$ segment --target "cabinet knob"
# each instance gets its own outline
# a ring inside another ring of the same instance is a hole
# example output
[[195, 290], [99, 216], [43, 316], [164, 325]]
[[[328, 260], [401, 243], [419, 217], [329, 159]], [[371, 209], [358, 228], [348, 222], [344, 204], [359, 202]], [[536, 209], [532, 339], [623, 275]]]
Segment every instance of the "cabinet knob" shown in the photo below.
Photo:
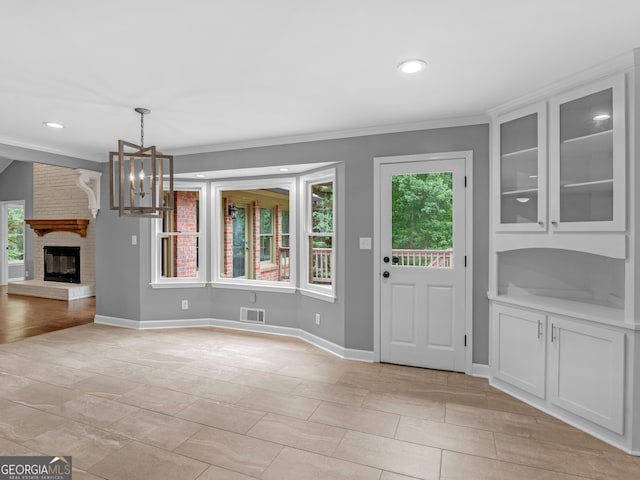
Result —
[[557, 221], [553, 221], [550, 223], [554, 226], [558, 226], [558, 222]]
[[542, 227], [544, 226], [544, 222], [540, 221], [539, 220], [538, 225]]

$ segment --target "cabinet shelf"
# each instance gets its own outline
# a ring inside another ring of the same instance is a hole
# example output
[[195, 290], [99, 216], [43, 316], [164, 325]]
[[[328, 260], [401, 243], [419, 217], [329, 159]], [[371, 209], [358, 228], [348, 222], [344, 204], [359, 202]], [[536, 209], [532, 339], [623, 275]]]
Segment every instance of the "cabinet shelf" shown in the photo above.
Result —
[[601, 192], [612, 191], [614, 179], [604, 179], [603, 180], [599, 180], [583, 182], [569, 183], [562, 185], [563, 189], [567, 189], [564, 193], [568, 194], [575, 193], [592, 193]]
[[588, 141], [600, 137], [608, 135], [613, 136], [613, 130], [611, 129], [599, 132], [578, 137], [567, 139], [561, 142], [563, 144], [571, 144], [569, 143]]
[[531, 153], [537, 152], [538, 148], [536, 147], [531, 147], [533, 148], [529, 148], [507, 153], [501, 155], [502, 158], [506, 158], [513, 157], [526, 154]]
[[502, 195], [514, 195], [530, 193], [536, 193], [537, 195], [538, 189], [539, 188], [529, 188], [527, 189], [512, 190], [508, 191], [502, 192]]

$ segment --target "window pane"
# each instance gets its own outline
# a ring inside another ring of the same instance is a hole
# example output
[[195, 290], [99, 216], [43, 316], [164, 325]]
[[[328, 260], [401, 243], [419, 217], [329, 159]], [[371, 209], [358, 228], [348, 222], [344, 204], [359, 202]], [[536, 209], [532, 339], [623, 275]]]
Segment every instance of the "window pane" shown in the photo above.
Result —
[[[289, 220], [290, 197], [288, 188], [279, 188], [265, 189], [229, 190], [221, 191], [220, 214], [223, 221], [219, 249], [221, 261], [219, 274], [221, 278], [240, 278], [248, 280], [283, 282], [290, 282], [288, 247], [290, 243]], [[230, 209], [231, 204], [234, 208]]]
[[270, 209], [262, 208], [260, 209], [261, 219], [260, 230], [261, 234], [268, 234], [272, 233], [272, 223], [271, 219], [272, 213]]
[[24, 208], [7, 208], [8, 216], [8, 224], [7, 226], [9, 234], [23, 234], [24, 224]]
[[282, 234], [281, 233], [282, 243], [281, 247], [286, 248], [290, 248], [289, 237], [289, 211], [283, 209], [282, 214], [281, 228]]
[[8, 247], [7, 251], [8, 255], [8, 261], [13, 262], [20, 261], [24, 260], [24, 235], [8, 235]]
[[321, 233], [333, 233], [333, 182], [327, 182], [311, 185], [311, 204], [312, 206], [311, 231]]
[[232, 274], [233, 278], [246, 277], [246, 258], [247, 242], [245, 226], [245, 208], [239, 207], [236, 210], [236, 218], [232, 218], [233, 244], [233, 259]]
[[261, 236], [260, 243], [261, 241], [260, 250], [260, 261], [271, 261], [271, 244], [272, 236]]
[[184, 235], [165, 236], [161, 237], [161, 276], [167, 278], [195, 278], [198, 276], [199, 262], [199, 239], [198, 235], [182, 234]]
[[[165, 278], [197, 278], [199, 269], [199, 236], [194, 234], [199, 232], [199, 210], [200, 192], [189, 190], [174, 190], [174, 211], [164, 212], [162, 219], [162, 231], [166, 233], [179, 233], [183, 235], [165, 236], [160, 237], [161, 247], [161, 276]], [[164, 191], [164, 200], [168, 203], [169, 192]]]
[[332, 237], [328, 236], [309, 236], [310, 265], [309, 274], [309, 283], [314, 284], [331, 286], [332, 282]]
[[392, 180], [392, 254], [398, 266], [447, 267], [451, 267], [453, 231], [453, 207], [452, 172], [439, 172], [433, 173], [393, 175]]

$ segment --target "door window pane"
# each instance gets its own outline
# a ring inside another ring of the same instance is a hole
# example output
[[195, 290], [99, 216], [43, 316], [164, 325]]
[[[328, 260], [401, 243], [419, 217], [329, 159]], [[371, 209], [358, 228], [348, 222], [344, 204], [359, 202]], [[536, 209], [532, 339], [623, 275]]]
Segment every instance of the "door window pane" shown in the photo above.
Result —
[[8, 253], [8, 262], [20, 262], [24, 261], [24, 208], [20, 207], [10, 207], [7, 209], [8, 217], [8, 222], [7, 226], [8, 236], [7, 255]]
[[394, 175], [392, 179], [392, 251], [393, 263], [398, 266], [442, 268], [451, 268], [453, 255], [453, 191], [452, 186], [453, 174], [449, 172]]

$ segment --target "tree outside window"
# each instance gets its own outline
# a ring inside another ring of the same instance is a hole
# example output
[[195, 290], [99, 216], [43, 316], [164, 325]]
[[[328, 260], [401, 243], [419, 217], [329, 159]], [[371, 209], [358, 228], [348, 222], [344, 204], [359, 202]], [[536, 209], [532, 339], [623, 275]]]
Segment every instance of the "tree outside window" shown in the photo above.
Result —
[[24, 261], [24, 208], [20, 207], [10, 207], [7, 209], [8, 215], [8, 247], [7, 251], [8, 255], [8, 261], [13, 263], [22, 262]]
[[333, 181], [310, 184], [311, 206], [311, 231], [308, 236], [309, 241], [310, 259], [309, 283], [319, 285], [331, 285], [333, 280], [332, 272], [333, 266], [333, 188]]

